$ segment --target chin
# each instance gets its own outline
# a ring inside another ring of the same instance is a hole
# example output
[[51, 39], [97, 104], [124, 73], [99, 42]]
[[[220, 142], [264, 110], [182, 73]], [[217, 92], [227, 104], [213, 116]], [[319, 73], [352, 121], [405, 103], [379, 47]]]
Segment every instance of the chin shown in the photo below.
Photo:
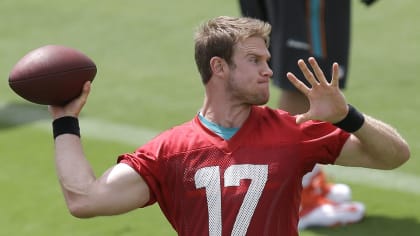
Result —
[[259, 105], [263, 105], [268, 103], [270, 96], [270, 94], [268, 93], [266, 94], [264, 95], [266, 96], [261, 97], [261, 104]]
[[269, 99], [268, 95], [267, 97], [261, 97], [257, 99], [256, 100], [254, 104], [255, 105], [264, 105], [268, 103]]

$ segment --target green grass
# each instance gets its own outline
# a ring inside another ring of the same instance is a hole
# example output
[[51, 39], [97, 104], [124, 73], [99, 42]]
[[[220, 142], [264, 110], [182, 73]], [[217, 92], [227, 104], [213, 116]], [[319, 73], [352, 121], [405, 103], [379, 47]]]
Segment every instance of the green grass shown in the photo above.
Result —
[[[49, 117], [45, 107], [32, 105], [17, 97], [7, 85], [8, 73], [17, 60], [30, 50], [46, 44], [61, 44], [78, 48], [87, 54], [97, 63], [98, 71], [89, 100], [82, 114], [82, 117], [160, 131], [191, 118], [201, 105], [204, 92], [193, 60], [193, 32], [197, 24], [208, 18], [219, 15], [239, 15], [237, 2], [220, 0], [132, 1], [54, 1], [50, 0], [28, 1], [2, 0], [0, 4], [1, 27], [0, 50], [0, 73], [4, 80], [0, 85], [0, 157], [2, 161], [0, 207], [0, 235], [176, 235], [156, 206], [113, 217], [101, 217], [85, 220], [75, 219], [68, 213], [56, 178], [53, 160], [53, 146], [51, 133], [48, 127]], [[358, 1], [354, 1], [350, 81], [345, 93], [349, 101], [365, 112], [393, 124], [406, 138], [411, 145], [412, 159], [399, 169], [400, 172], [420, 177], [420, 162], [417, 157], [420, 152], [420, 138], [418, 134], [418, 111], [420, 107], [419, 80], [420, 28], [417, 23], [417, 10], [420, 4], [416, 0], [380, 1], [368, 9]], [[350, 226], [330, 229], [315, 229], [303, 231], [302, 236], [325, 235], [416, 235], [420, 230], [420, 203], [418, 194], [383, 189], [367, 184], [349, 182], [354, 192], [354, 199], [366, 203], [367, 213], [364, 222]], [[83, 140], [88, 157], [98, 175], [114, 163], [118, 154], [133, 151], [135, 140], [129, 143], [106, 140], [85, 136]], [[279, 92], [273, 87], [270, 105], [275, 106]], [[420, 188], [420, 184], [411, 188]]]
[[[367, 214], [363, 221], [355, 224], [342, 227], [330, 228], [321, 228], [306, 230], [304, 235], [337, 235], [341, 236], [364, 235], [373, 235], [394, 236], [400, 234], [414, 236], [418, 234], [420, 228], [419, 213], [413, 208], [413, 204], [419, 197], [399, 192], [389, 191], [370, 187], [368, 188], [362, 185], [351, 185], [353, 192], [353, 198], [367, 205]], [[399, 199], [392, 201], [389, 199]]]

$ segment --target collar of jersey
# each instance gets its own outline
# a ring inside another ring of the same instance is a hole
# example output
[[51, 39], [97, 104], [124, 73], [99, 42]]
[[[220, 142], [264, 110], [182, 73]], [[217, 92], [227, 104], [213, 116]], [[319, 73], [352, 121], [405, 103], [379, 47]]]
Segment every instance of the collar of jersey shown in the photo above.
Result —
[[203, 116], [201, 112], [199, 112], [198, 116], [201, 123], [207, 128], [219, 136], [226, 140], [227, 140], [231, 139], [236, 133], [240, 129], [235, 127], [231, 128], [221, 126], [208, 120]]

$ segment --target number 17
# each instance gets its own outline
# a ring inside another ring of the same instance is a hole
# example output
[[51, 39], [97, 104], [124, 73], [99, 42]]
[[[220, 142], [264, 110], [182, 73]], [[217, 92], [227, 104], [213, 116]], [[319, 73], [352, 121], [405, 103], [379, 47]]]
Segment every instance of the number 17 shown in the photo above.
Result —
[[[231, 235], [245, 235], [255, 210], [257, 204], [260, 198], [265, 185], [267, 181], [268, 171], [268, 165], [262, 165], [243, 164], [239, 165], [233, 165], [227, 168], [224, 173], [224, 187], [236, 186], [240, 186], [240, 179], [251, 179], [251, 182], [240, 208], [233, 227]], [[218, 236], [222, 235], [221, 193], [220, 174], [220, 168], [216, 166], [200, 168], [194, 176], [196, 189], [205, 188], [206, 194], [209, 218], [209, 236]]]

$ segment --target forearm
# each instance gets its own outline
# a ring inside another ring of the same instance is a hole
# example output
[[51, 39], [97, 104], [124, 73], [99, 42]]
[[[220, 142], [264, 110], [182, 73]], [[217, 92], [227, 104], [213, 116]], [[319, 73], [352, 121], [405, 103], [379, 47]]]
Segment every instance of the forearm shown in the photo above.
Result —
[[91, 169], [90, 165], [84, 155], [80, 138], [78, 136], [70, 134], [61, 134], [55, 140], [55, 161], [58, 178], [62, 188], [62, 190], [68, 206], [71, 211], [79, 206], [73, 206], [74, 203], [79, 203], [84, 201], [77, 201], [82, 197], [87, 197], [89, 191], [89, 187], [96, 179], [92, 169]]
[[394, 128], [380, 121], [366, 115], [365, 115], [365, 121], [363, 125], [360, 129], [353, 133], [359, 140], [362, 151], [366, 153], [368, 158], [369, 158], [373, 168], [384, 169], [392, 169], [398, 167], [408, 160], [410, 153], [408, 145], [406, 142]]
[[55, 149], [55, 161], [58, 178], [70, 213], [75, 217], [84, 218], [92, 217], [102, 215], [111, 215], [120, 214], [145, 205], [149, 199], [149, 190], [147, 184], [139, 175], [136, 171], [129, 166], [124, 164], [118, 164], [110, 168], [97, 179], [88, 161], [85, 156], [80, 138], [80, 131], [77, 117], [86, 101], [90, 90], [90, 83], [86, 82], [83, 89], [82, 95], [64, 106], [49, 106], [49, 110], [53, 120], [53, 129]]
[[81, 142], [78, 136], [70, 134], [65, 134], [58, 136], [55, 140], [55, 158], [58, 177], [69, 210], [73, 216], [80, 218], [87, 218], [97, 216], [121, 214], [145, 205], [149, 200], [149, 190], [147, 184], [139, 174], [132, 168], [125, 164], [118, 164], [109, 168], [101, 177], [96, 178], [93, 171], [84, 155]]

